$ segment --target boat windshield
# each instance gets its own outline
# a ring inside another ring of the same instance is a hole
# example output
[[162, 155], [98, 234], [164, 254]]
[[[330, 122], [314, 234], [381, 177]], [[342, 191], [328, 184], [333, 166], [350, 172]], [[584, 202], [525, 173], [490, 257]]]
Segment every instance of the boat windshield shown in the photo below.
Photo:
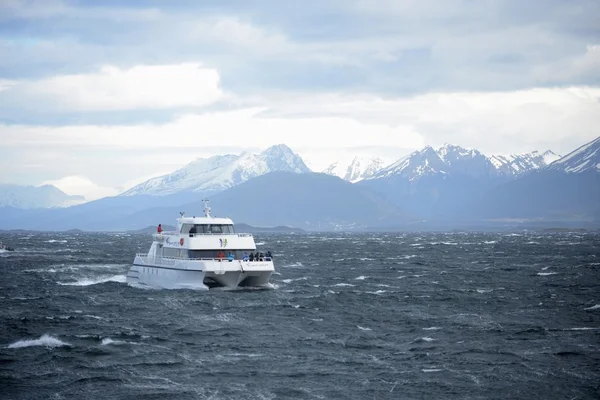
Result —
[[233, 234], [235, 233], [233, 225], [229, 224], [183, 224], [181, 231], [181, 233], [186, 234]]

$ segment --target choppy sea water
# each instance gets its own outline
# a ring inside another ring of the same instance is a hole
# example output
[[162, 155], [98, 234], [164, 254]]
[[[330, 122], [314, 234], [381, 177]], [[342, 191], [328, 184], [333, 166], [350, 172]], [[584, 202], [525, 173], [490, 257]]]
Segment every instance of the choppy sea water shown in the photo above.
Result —
[[118, 399], [227, 399], [542, 398], [589, 399], [600, 397], [600, 234], [568, 234], [510, 233], [486, 234], [342, 234], [260, 235], [255, 238], [261, 249], [273, 251], [275, 261], [274, 290], [207, 291], [152, 290], [129, 287], [124, 278], [135, 253], [148, 251], [150, 236], [133, 234], [0, 233], [0, 241], [18, 248], [16, 252], [0, 254], [0, 398], [9, 399], [113, 398]]

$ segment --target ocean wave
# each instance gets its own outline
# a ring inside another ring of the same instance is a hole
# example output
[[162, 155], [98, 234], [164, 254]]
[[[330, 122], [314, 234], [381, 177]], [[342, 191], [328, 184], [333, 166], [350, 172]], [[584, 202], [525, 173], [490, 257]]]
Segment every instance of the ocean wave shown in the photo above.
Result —
[[360, 277], [356, 277], [355, 280], [364, 280], [368, 278], [368, 276], [358, 276]]
[[360, 330], [365, 331], [372, 331], [372, 329], [370, 328], [359, 326], [357, 324], [357, 328]]
[[65, 346], [71, 346], [71, 345], [47, 334], [43, 334], [39, 339], [28, 339], [20, 340], [7, 346], [7, 348], [20, 348], [36, 346], [43, 346], [51, 348]]
[[282, 282], [288, 284], [295, 281], [303, 281], [308, 280], [308, 277], [301, 277], [299, 278], [293, 278], [283, 279]]
[[600, 304], [596, 304], [596, 305], [589, 307], [583, 309], [585, 310], [595, 310], [600, 309]]
[[378, 290], [374, 292], [370, 291], [367, 291], [364, 293], [371, 294], [379, 295], [388, 292], [384, 290]]
[[305, 266], [300, 262], [290, 264], [281, 266], [281, 268], [301, 268]]
[[558, 274], [555, 272], [538, 272], [537, 275], [541, 276], [545, 276], [556, 275]]
[[422, 337], [414, 340], [413, 343], [415, 343], [430, 342], [435, 341], [435, 339], [430, 337]]
[[65, 286], [87, 286], [99, 284], [104, 283], [111, 282], [126, 283], [126, 275], [115, 275], [110, 277], [94, 278], [81, 278], [73, 282], [57, 282], [57, 284]]

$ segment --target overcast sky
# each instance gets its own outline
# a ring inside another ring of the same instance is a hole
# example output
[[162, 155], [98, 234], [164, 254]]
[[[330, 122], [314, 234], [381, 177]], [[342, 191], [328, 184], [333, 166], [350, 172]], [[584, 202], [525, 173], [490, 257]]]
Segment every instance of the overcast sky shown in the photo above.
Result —
[[165, 174], [199, 157], [259, 150], [284, 142], [316, 169], [323, 169], [334, 160], [351, 155], [379, 156], [390, 162], [426, 145], [438, 146], [447, 143], [476, 148], [489, 155], [551, 149], [563, 155], [600, 134], [600, 2], [596, 0], [442, 0], [343, 0], [265, 1], [226, 0], [118, 1], [0, 0], [0, 183], [39, 184], [51, 181], [67, 192], [93, 198], [116, 193], [152, 176]]

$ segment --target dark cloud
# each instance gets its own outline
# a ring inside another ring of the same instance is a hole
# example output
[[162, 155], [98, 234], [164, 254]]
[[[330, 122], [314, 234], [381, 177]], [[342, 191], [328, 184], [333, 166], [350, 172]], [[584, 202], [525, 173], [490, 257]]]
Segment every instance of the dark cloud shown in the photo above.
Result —
[[[541, 86], [598, 85], [600, 78], [600, 61], [597, 54], [590, 55], [589, 45], [600, 44], [600, 2], [593, 0], [570, 2], [559, 0], [542, 0], [533, 2], [494, 0], [403, 1], [379, 0], [285, 2], [276, 0], [252, 2], [242, 1], [145, 1], [124, 3], [114, 0], [100, 2], [76, 1], [25, 1], [11, 0], [0, 5], [0, 79], [32, 79], [57, 75], [89, 72], [107, 64], [125, 67], [141, 64], [163, 64], [198, 61], [219, 71], [223, 88], [234, 93], [249, 94], [265, 90], [342, 91], [363, 91], [389, 96], [400, 96], [433, 91], [494, 91], [515, 90]], [[16, 111], [12, 120], [21, 120]], [[122, 117], [115, 113], [115, 120], [122, 121]]]

